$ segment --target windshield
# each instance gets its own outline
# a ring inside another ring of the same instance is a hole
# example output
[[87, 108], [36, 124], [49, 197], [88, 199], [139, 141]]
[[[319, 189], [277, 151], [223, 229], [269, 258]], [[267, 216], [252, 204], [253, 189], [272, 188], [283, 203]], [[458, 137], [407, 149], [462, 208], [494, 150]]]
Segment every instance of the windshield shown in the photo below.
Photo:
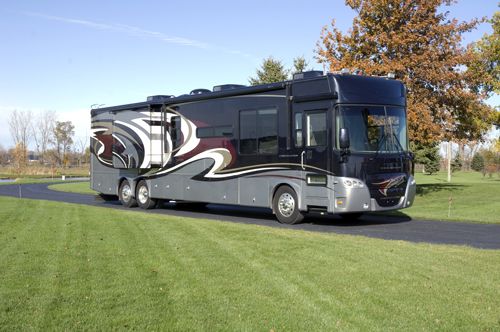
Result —
[[337, 129], [337, 147], [339, 147], [339, 128], [348, 128], [350, 141], [350, 150], [358, 152], [379, 152], [377, 153], [407, 151], [407, 134], [405, 109], [401, 107], [375, 106], [343, 106], [339, 108], [336, 127]]

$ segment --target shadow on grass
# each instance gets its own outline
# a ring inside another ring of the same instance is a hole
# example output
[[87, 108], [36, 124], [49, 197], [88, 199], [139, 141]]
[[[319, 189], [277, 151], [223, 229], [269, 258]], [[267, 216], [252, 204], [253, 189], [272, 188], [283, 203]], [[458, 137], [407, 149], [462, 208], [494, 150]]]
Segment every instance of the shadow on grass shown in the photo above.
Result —
[[450, 192], [461, 190], [466, 186], [461, 184], [443, 183], [436, 183], [432, 184], [425, 184], [417, 185], [417, 189], [416, 194], [420, 196], [423, 196], [427, 194], [445, 191]]

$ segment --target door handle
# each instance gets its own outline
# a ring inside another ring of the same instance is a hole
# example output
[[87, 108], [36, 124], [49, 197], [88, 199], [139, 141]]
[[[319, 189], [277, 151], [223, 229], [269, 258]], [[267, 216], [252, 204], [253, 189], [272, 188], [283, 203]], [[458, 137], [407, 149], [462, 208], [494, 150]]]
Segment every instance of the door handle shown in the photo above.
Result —
[[304, 151], [302, 151], [301, 156], [301, 166], [303, 170], [305, 170], [304, 163], [304, 157], [306, 152]]

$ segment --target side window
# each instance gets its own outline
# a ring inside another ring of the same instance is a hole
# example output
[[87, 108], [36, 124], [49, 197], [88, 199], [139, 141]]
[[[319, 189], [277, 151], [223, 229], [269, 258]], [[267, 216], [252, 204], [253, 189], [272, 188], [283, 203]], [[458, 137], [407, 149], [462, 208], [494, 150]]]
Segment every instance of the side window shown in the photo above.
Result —
[[295, 147], [302, 147], [303, 145], [303, 141], [302, 122], [302, 112], [300, 112], [295, 114], [294, 123], [294, 133], [295, 143]]
[[207, 127], [197, 128], [196, 133], [197, 138], [203, 138], [222, 137], [229, 137], [233, 135], [233, 130], [232, 126], [218, 126], [216, 127]]
[[270, 154], [277, 153], [278, 149], [277, 124], [277, 110], [273, 108], [266, 109], [241, 111], [240, 114], [240, 154]]
[[316, 112], [314, 113], [308, 113], [306, 116], [307, 136], [306, 139], [306, 146], [322, 146], [326, 145], [327, 138], [326, 123], [326, 112]]
[[171, 120], [171, 137], [172, 141], [173, 149], [175, 149], [181, 145], [182, 138], [181, 123], [181, 118], [178, 116], [174, 116]]
[[277, 109], [265, 109], [263, 110], [257, 110], [257, 122], [258, 144], [258, 154], [273, 154], [277, 153], [278, 149], [277, 126]]
[[257, 140], [256, 111], [240, 111], [240, 154], [257, 154]]

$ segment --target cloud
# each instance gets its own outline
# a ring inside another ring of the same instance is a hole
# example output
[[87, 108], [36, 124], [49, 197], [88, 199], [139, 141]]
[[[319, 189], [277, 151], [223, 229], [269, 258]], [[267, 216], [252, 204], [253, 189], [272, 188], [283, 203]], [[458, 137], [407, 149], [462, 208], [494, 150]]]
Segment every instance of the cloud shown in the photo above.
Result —
[[246, 57], [252, 57], [252, 55], [244, 53], [240, 51], [223, 48], [200, 41], [176, 36], [171, 36], [164, 33], [163, 32], [153, 31], [133, 26], [121, 24], [113, 24], [103, 23], [86, 20], [70, 18], [55, 16], [32, 12], [24, 12], [23, 15], [41, 18], [47, 20], [56, 21], [68, 24], [78, 25], [93, 29], [100, 30], [113, 31], [135, 37], [150, 38], [156, 39], [166, 43], [174, 44], [204, 49], [217, 49], [231, 54], [240, 55]]

